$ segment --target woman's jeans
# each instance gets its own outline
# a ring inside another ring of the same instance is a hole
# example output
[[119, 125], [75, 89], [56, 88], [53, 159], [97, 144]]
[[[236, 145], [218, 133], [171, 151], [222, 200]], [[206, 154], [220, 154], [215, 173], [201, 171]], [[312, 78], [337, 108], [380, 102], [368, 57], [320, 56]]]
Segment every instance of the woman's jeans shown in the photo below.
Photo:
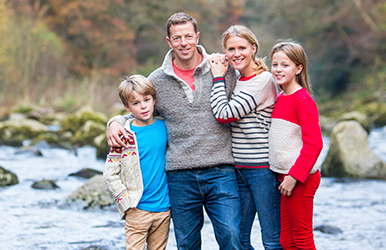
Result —
[[201, 230], [204, 222], [203, 205], [213, 225], [216, 240], [219, 245], [220, 249], [242, 249], [241, 243], [240, 224], [241, 212], [239, 195], [234, 166], [223, 165], [217, 167], [198, 169], [171, 171], [167, 173], [172, 213], [172, 219], [174, 226], [175, 235], [178, 249], [195, 250], [201, 249]]
[[280, 243], [280, 192], [278, 188], [280, 184], [276, 174], [268, 168], [250, 169], [244, 169], [238, 168], [236, 171], [240, 195], [242, 219], [241, 220], [241, 229], [243, 249], [247, 250], [254, 249], [251, 245], [250, 239], [252, 226], [257, 212], [258, 218], [260, 225], [263, 245], [265, 249], [282, 249]]

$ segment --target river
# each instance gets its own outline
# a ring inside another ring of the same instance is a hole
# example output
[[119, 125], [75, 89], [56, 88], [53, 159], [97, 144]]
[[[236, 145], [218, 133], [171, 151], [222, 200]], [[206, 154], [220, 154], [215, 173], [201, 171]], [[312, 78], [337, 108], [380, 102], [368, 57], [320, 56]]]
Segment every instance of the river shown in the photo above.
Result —
[[[76, 177], [70, 177], [69, 174], [76, 172], [83, 168], [91, 168], [102, 171], [104, 166], [104, 161], [96, 158], [95, 148], [86, 147], [80, 148], [76, 153], [61, 149], [50, 148], [42, 149], [43, 156], [37, 156], [29, 152], [22, 152], [17, 148], [6, 146], [0, 146], [0, 166], [17, 174], [19, 181], [18, 185], [0, 188], [0, 249], [15, 250], [34, 249], [38, 250], [49, 249], [61, 250], [74, 249], [79, 250], [89, 248], [93, 246], [101, 250], [118, 249], [125, 249], [124, 240], [124, 224], [119, 219], [118, 212], [110, 209], [94, 211], [83, 211], [76, 208], [66, 209], [60, 206], [68, 195], [84, 184], [86, 180]], [[315, 231], [315, 241], [318, 249], [338, 250], [343, 249], [357, 250], [374, 249], [386, 249], [386, 181], [378, 180], [360, 180], [327, 178], [323, 177], [315, 198], [314, 217], [314, 226], [327, 225], [339, 228], [342, 232], [337, 234], [329, 234]], [[386, 127], [372, 130], [369, 136], [369, 146], [386, 162]], [[207, 250], [218, 249], [210, 222], [206, 216], [202, 237], [203, 242], [202, 249]], [[32, 183], [43, 179], [50, 179], [55, 181], [60, 188], [55, 190], [36, 190], [31, 188]], [[252, 234], [252, 241], [255, 249], [263, 249], [260, 237], [258, 221], [255, 222]], [[172, 226], [167, 250], [176, 249]], [[324, 158], [328, 151], [329, 138], [324, 138], [325, 146], [322, 153]]]

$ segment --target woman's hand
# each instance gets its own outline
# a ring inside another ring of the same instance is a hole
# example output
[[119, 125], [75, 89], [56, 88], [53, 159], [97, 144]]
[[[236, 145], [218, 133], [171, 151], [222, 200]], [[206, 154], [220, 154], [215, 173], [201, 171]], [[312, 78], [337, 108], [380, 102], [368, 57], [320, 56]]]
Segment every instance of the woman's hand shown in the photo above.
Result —
[[280, 184], [279, 189], [282, 194], [287, 196], [291, 196], [293, 190], [298, 180], [288, 174], [286, 177], [285, 175], [283, 182]]
[[223, 54], [216, 53], [209, 56], [209, 62], [211, 66], [211, 69], [213, 77], [223, 77], [227, 73], [228, 67], [229, 64], [227, 59], [224, 54]]
[[126, 147], [126, 145], [121, 141], [120, 136], [123, 135], [126, 137], [127, 135], [126, 131], [123, 126], [119, 123], [115, 121], [114, 121], [110, 123], [108, 132], [107, 137], [107, 141], [109, 146], [112, 147]]

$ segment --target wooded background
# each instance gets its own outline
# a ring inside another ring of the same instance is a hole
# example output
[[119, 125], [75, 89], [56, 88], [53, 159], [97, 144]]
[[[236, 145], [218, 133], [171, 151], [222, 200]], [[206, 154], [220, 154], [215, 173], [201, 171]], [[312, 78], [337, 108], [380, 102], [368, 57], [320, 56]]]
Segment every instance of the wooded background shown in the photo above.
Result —
[[[114, 103], [120, 102], [116, 90], [121, 78], [126, 74], [139, 73], [147, 76], [151, 71], [160, 66], [169, 47], [165, 39], [167, 19], [175, 12], [183, 11], [191, 15], [197, 20], [200, 35], [200, 44], [204, 45], [208, 53], [221, 52], [221, 34], [232, 24], [243, 24], [249, 27], [258, 37], [260, 44], [260, 56], [267, 56], [272, 46], [280, 39], [292, 38], [302, 43], [306, 50], [310, 61], [309, 69], [315, 98], [334, 98], [348, 92], [358, 92], [360, 97], [369, 92], [386, 91], [386, 2], [382, 0], [232, 0], [83, 0], [0, 0], [0, 104], [2, 112], [25, 105], [49, 106], [71, 112], [86, 103], [103, 112], [109, 112]], [[270, 63], [268, 56], [265, 62]]]

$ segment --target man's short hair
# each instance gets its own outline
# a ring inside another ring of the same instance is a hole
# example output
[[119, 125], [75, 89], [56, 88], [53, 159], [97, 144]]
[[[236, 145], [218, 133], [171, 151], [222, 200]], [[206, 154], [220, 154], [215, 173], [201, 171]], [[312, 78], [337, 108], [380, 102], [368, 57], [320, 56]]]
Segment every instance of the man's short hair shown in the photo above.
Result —
[[141, 95], [145, 96], [150, 95], [155, 99], [155, 90], [151, 82], [145, 77], [141, 75], [132, 75], [130, 76], [126, 76], [122, 82], [120, 84], [118, 88], [118, 93], [121, 100], [124, 105], [128, 106], [129, 101], [133, 100], [133, 93], [134, 91]]
[[193, 24], [194, 30], [196, 34], [198, 33], [197, 24], [196, 20], [194, 18], [187, 14], [183, 12], [179, 12], [174, 14], [168, 19], [167, 26], [167, 35], [170, 39], [170, 27], [173, 25], [185, 24], [189, 22], [190, 22]]

